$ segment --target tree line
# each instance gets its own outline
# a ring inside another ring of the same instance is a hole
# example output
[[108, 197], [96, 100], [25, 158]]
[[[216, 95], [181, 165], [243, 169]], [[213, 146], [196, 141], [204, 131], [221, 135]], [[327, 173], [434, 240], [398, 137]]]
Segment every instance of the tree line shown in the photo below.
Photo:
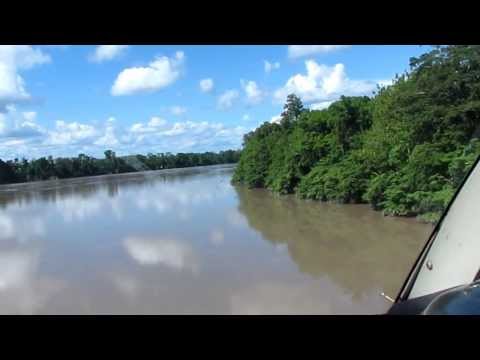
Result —
[[279, 123], [266, 123], [244, 136], [243, 150], [232, 180], [235, 183], [243, 183], [251, 187], [264, 187], [282, 194], [295, 193], [302, 198], [347, 203], [370, 203], [374, 209], [381, 210], [387, 215], [416, 216], [425, 221], [436, 222], [480, 152], [480, 46], [438, 46], [417, 58], [411, 58], [409, 70], [395, 78], [392, 85], [380, 87], [372, 97], [342, 97], [324, 110], [306, 110], [297, 95], [289, 94]]
[[24, 158], [5, 161], [0, 160], [0, 184], [35, 181], [53, 179], [62, 179], [76, 177], [133, 172], [141, 171], [211, 165], [237, 162], [240, 155], [240, 150], [229, 150], [217, 152], [191, 153], [165, 153], [141, 155], [136, 155], [117, 157], [114, 151], [106, 150], [104, 159], [99, 159], [82, 154], [69, 158], [62, 158], [42, 157], [38, 159], [28, 160]]

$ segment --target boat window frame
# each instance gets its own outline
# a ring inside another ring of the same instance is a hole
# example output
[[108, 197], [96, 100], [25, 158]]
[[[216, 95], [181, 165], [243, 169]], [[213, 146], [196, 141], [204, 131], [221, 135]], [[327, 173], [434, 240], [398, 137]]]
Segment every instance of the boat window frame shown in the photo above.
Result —
[[[432, 231], [419, 255], [416, 260], [398, 293], [395, 302], [396, 303], [408, 300], [414, 284], [423, 265], [425, 258], [434, 242], [439, 231], [454, 202], [464, 187], [465, 184], [470, 177], [476, 167], [479, 166], [480, 160], [480, 155], [478, 155], [468, 172], [458, 187], [436, 225]], [[475, 278], [480, 277], [480, 268], [479, 270]]]

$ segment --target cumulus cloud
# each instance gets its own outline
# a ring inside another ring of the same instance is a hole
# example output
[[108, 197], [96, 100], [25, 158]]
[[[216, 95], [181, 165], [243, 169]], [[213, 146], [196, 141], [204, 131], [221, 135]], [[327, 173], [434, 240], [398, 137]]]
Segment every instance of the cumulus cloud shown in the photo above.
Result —
[[111, 118], [106, 121], [104, 126], [100, 126], [78, 122], [69, 122], [62, 120], [56, 121], [53, 127], [49, 128], [39, 125], [36, 120], [37, 114], [31, 111], [19, 112], [10, 104], [6, 114], [0, 114], [0, 152], [3, 158], [25, 157], [29, 159], [48, 155], [57, 156], [76, 156], [80, 152], [102, 154], [106, 147], [120, 145], [115, 133], [115, 119]]
[[50, 145], [65, 145], [76, 144], [90, 140], [92, 140], [98, 133], [94, 126], [88, 124], [84, 124], [76, 122], [71, 122], [69, 123], [62, 120], [55, 121], [55, 129], [49, 132], [49, 137], [46, 142]]
[[207, 93], [212, 91], [214, 87], [214, 81], [210, 78], [205, 78], [207, 79], [202, 79], [199, 84], [200, 88], [202, 92]]
[[235, 101], [239, 97], [239, 93], [237, 90], [231, 89], [226, 91], [218, 98], [217, 107], [220, 110], [226, 110], [230, 109], [233, 105]]
[[310, 108], [313, 110], [322, 110], [327, 108], [335, 101], [324, 101], [320, 102], [311, 104]]
[[98, 146], [109, 147], [113, 147], [117, 145], [119, 145], [119, 141], [116, 136], [115, 131], [115, 124], [116, 120], [114, 117], [110, 117], [107, 121], [106, 123], [105, 130], [105, 134], [99, 138], [93, 143]]
[[12, 60], [18, 69], [30, 69], [35, 66], [51, 62], [51, 59], [49, 55], [44, 53], [40, 49], [25, 45], [0, 45], [0, 57], [7, 62]]
[[38, 65], [48, 63], [52, 60], [49, 55], [44, 53], [40, 49], [25, 45], [0, 45], [0, 112], [4, 112], [7, 105], [29, 100], [31, 98], [25, 87], [25, 82], [18, 72], [21, 70], [26, 70]]
[[94, 62], [99, 63], [112, 60], [118, 57], [125, 52], [128, 47], [127, 45], [101, 45], [96, 47], [95, 51], [89, 55], [88, 59], [90, 62]]
[[391, 79], [382, 80], [378, 81], [378, 85], [381, 87], [387, 87], [393, 84], [394, 83], [394, 79], [393, 78]]
[[55, 157], [76, 156], [81, 152], [91, 156], [102, 157], [105, 150], [110, 149], [122, 155], [155, 152], [193, 152], [216, 151], [241, 147], [243, 134], [253, 129], [242, 126], [228, 126], [224, 124], [205, 121], [183, 121], [169, 122], [162, 118], [155, 116], [144, 122], [136, 122], [130, 125], [120, 125], [114, 117], [109, 118], [101, 124], [84, 123], [76, 121], [71, 122], [63, 120], [56, 121], [52, 127], [43, 127], [37, 124], [35, 112], [19, 112], [9, 105], [9, 113], [0, 114], [0, 151], [3, 159], [9, 159], [26, 157], [28, 159], [51, 155]]
[[269, 73], [274, 70], [278, 70], [280, 67], [280, 63], [278, 62], [270, 63], [269, 61], [265, 60], [264, 63], [264, 69], [265, 73]]
[[23, 112], [23, 115], [26, 120], [31, 122], [35, 121], [36, 117], [36, 112], [32, 111], [26, 111], [28, 112]]
[[258, 104], [262, 101], [264, 96], [264, 92], [259, 88], [255, 81], [247, 81], [241, 80], [241, 85], [244, 91], [247, 98], [247, 103], [251, 104], [252, 105]]
[[152, 117], [146, 124], [144, 123], [138, 122], [140, 123], [134, 123], [130, 128], [130, 132], [134, 134], [138, 134], [153, 133], [160, 131], [163, 127], [163, 126], [167, 124], [167, 121], [161, 118], [157, 117]]
[[333, 52], [342, 49], [350, 47], [349, 45], [289, 45], [288, 48], [288, 54], [289, 58], [297, 58], [317, 54], [321, 54]]
[[377, 82], [365, 80], [352, 80], [347, 77], [344, 65], [340, 63], [333, 66], [319, 64], [313, 60], [308, 60], [305, 62], [306, 70], [306, 74], [297, 74], [289, 78], [283, 87], [275, 91], [274, 98], [279, 102], [283, 102], [289, 93], [294, 93], [301, 97], [304, 102], [308, 104], [313, 103], [324, 103], [338, 99], [342, 95], [348, 96], [369, 95], [376, 89]]
[[185, 114], [187, 110], [186, 109], [185, 107], [179, 106], [172, 106], [170, 110], [173, 115], [179, 116]]
[[271, 123], [275, 123], [279, 124], [281, 120], [281, 115], [274, 115], [276, 116], [272, 116], [272, 118], [268, 121]]
[[45, 130], [38, 125], [36, 121], [36, 112], [31, 111], [25, 112], [19, 112], [12, 104], [5, 107], [5, 113], [0, 113], [0, 139], [9, 139], [26, 140], [30, 138], [37, 137], [45, 134]]
[[171, 58], [164, 56], [158, 57], [146, 67], [133, 67], [122, 70], [118, 75], [111, 89], [111, 94], [115, 96], [130, 95], [137, 93], [152, 92], [162, 89], [172, 84], [180, 77], [185, 57], [183, 52], [179, 51]]
[[186, 121], [170, 123], [160, 118], [153, 118], [146, 123], [137, 123], [131, 126], [125, 136], [124, 147], [129, 146], [133, 149], [134, 148], [138, 151], [154, 149], [159, 152], [204, 151], [216, 151], [228, 148], [238, 148], [241, 144], [242, 136], [250, 130], [242, 126], [228, 127], [221, 123], [213, 123], [206, 121], [197, 122], [191, 121]]

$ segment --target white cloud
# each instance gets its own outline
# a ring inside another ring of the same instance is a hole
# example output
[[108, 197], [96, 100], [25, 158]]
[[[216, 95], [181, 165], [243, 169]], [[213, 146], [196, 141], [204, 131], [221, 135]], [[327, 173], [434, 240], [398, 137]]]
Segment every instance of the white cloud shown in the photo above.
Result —
[[260, 103], [263, 99], [264, 95], [263, 91], [259, 88], [255, 81], [247, 81], [241, 80], [241, 85], [243, 89], [245, 92], [247, 98], [247, 102], [252, 105]]
[[285, 85], [281, 88], [275, 91], [274, 98], [279, 102], [284, 102], [288, 94], [293, 93], [301, 97], [304, 102], [309, 103], [324, 103], [338, 99], [342, 95], [348, 96], [369, 95], [376, 89], [377, 82], [364, 80], [352, 80], [347, 77], [344, 65], [340, 63], [333, 66], [318, 64], [313, 60], [307, 60], [305, 63], [307, 74], [297, 74], [289, 78]]
[[130, 132], [139, 134], [146, 133], [151, 133], [158, 132], [163, 126], [167, 124], [166, 120], [163, 119], [158, 117], [152, 117], [148, 123], [147, 124], [141, 123], [137, 123], [133, 124], [130, 128]]
[[185, 114], [187, 110], [186, 109], [185, 107], [177, 106], [173, 106], [170, 110], [173, 115], [179, 116]]
[[124, 148], [130, 146], [138, 151], [153, 151], [163, 152], [172, 151], [176, 152], [205, 151], [213, 151], [230, 148], [236, 148], [240, 147], [243, 135], [250, 130], [242, 126], [232, 127], [227, 127], [223, 124], [204, 121], [200, 122], [186, 121], [169, 124], [164, 119], [155, 118], [155, 123], [151, 120], [147, 123], [137, 123], [130, 127], [125, 137]]
[[320, 102], [311, 104], [310, 108], [313, 110], [322, 110], [327, 108], [335, 101], [322, 101], [324, 102]]
[[179, 51], [171, 58], [164, 56], [157, 58], [146, 67], [134, 67], [125, 69], [119, 73], [111, 89], [111, 94], [115, 96], [128, 95], [145, 92], [153, 92], [166, 87], [174, 83], [180, 76], [184, 59], [184, 53]]
[[349, 45], [289, 45], [288, 48], [288, 56], [291, 58], [296, 58], [316, 54], [320, 54], [327, 53], [331, 52], [350, 47]]
[[205, 78], [207, 79], [202, 79], [199, 84], [200, 88], [202, 92], [207, 93], [212, 91], [214, 87], [214, 83], [212, 79], [210, 78]]
[[94, 126], [80, 123], [76, 122], [72, 122], [68, 123], [62, 120], [60, 120], [55, 122], [55, 130], [49, 132], [49, 137], [46, 143], [49, 145], [65, 145], [76, 144], [88, 141], [93, 139], [98, 133]]
[[244, 114], [242, 118], [242, 120], [246, 121], [250, 120], [250, 118], [249, 114]]
[[6, 105], [18, 102], [29, 100], [30, 96], [25, 87], [25, 83], [23, 79], [19, 74], [19, 70], [31, 69], [32, 67], [50, 62], [51, 58], [39, 49], [24, 45], [0, 45], [0, 112], [4, 112]]
[[95, 51], [89, 55], [89, 61], [99, 63], [112, 60], [120, 55], [125, 52], [128, 47], [127, 45], [101, 45], [96, 47]]
[[264, 69], [265, 73], [269, 73], [273, 70], [276, 70], [280, 68], [280, 63], [278, 62], [270, 63], [269, 61], [265, 60], [264, 63]]
[[27, 112], [19, 112], [12, 104], [5, 107], [5, 113], [0, 113], [0, 139], [3, 138], [14, 139], [23, 141], [27, 139], [40, 136], [45, 134], [45, 130], [40, 127], [36, 122], [36, 112], [31, 111]]
[[221, 123], [216, 123], [205, 121], [186, 121], [168, 122], [164, 119], [155, 116], [144, 122], [139, 122], [123, 126], [112, 117], [102, 123], [94, 123], [70, 122], [62, 120], [56, 121], [52, 128], [42, 127], [36, 123], [36, 112], [17, 112], [13, 106], [9, 106], [7, 114], [0, 114], [0, 152], [2, 159], [9, 159], [26, 157], [28, 159], [51, 155], [57, 157], [76, 156], [81, 153], [97, 157], [103, 157], [103, 153], [106, 149], [110, 149], [122, 155], [156, 152], [193, 152], [216, 151], [241, 147], [243, 135], [251, 129], [243, 126], [227, 126]]
[[0, 113], [0, 152], [3, 158], [25, 157], [30, 159], [48, 155], [57, 156], [76, 156], [80, 152], [87, 153], [101, 149], [100, 154], [108, 147], [121, 144], [115, 135], [115, 118], [109, 118], [103, 127], [77, 122], [69, 122], [61, 120], [55, 122], [53, 128], [42, 127], [37, 121], [37, 113], [33, 111], [20, 112], [12, 105], [7, 105], [5, 114]]
[[222, 110], [226, 110], [232, 107], [235, 100], [239, 97], [239, 92], [236, 90], [232, 89], [224, 92], [218, 99], [217, 105], [218, 109]]
[[103, 155], [104, 150], [121, 144], [118, 138], [115, 118], [111, 117], [101, 126], [76, 122], [56, 121], [53, 128], [47, 128], [39, 125], [36, 121], [37, 114], [31, 111], [23, 112], [18, 112], [13, 105], [9, 105], [5, 114], [0, 114], [0, 152], [3, 158], [25, 157], [29, 159], [44, 156], [75, 156], [82, 152], [88, 154]]
[[0, 45], [0, 57], [7, 60], [12, 59], [18, 69], [30, 69], [36, 65], [39, 65], [52, 62], [49, 55], [42, 52], [40, 49], [25, 45]]
[[28, 121], [32, 122], [35, 121], [36, 117], [36, 112], [32, 111], [27, 111], [29, 112], [23, 112], [24, 118]]
[[118, 145], [119, 145], [119, 141], [116, 136], [115, 131], [115, 127], [114, 125], [116, 121], [114, 117], [110, 117], [107, 121], [105, 129], [105, 134], [94, 142], [95, 145], [99, 146], [108, 147], [112, 147]]
[[382, 80], [378, 81], [378, 85], [382, 87], [387, 87], [393, 84], [394, 83], [394, 79], [392, 78], [393, 79]]
[[271, 123], [275, 123], [279, 124], [281, 119], [281, 115], [274, 115], [276, 116], [272, 116], [272, 118], [268, 121]]

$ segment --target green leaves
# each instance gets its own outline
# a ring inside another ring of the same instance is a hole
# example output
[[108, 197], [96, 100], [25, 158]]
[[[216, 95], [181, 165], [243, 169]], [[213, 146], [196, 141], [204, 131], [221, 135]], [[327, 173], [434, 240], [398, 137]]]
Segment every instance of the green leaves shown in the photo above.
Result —
[[286, 103], [284, 106], [284, 110], [281, 115], [281, 125], [286, 128], [290, 128], [296, 120], [297, 120], [304, 110], [303, 105], [300, 98], [294, 94], [289, 94], [287, 97]]
[[297, 96], [290, 95], [284, 108], [282, 125], [266, 123], [245, 137], [244, 149], [234, 179], [252, 186], [267, 187], [280, 194], [296, 192], [303, 198], [345, 202], [369, 202], [374, 209], [381, 210], [386, 214], [407, 216], [422, 215], [424, 220], [435, 221], [447, 205], [455, 190], [461, 183], [480, 152], [480, 142], [476, 139], [480, 134], [480, 46], [441, 46], [417, 58], [412, 58], [410, 72], [396, 77], [393, 85], [381, 88], [373, 99], [365, 97], [343, 97], [324, 111], [306, 111]]

